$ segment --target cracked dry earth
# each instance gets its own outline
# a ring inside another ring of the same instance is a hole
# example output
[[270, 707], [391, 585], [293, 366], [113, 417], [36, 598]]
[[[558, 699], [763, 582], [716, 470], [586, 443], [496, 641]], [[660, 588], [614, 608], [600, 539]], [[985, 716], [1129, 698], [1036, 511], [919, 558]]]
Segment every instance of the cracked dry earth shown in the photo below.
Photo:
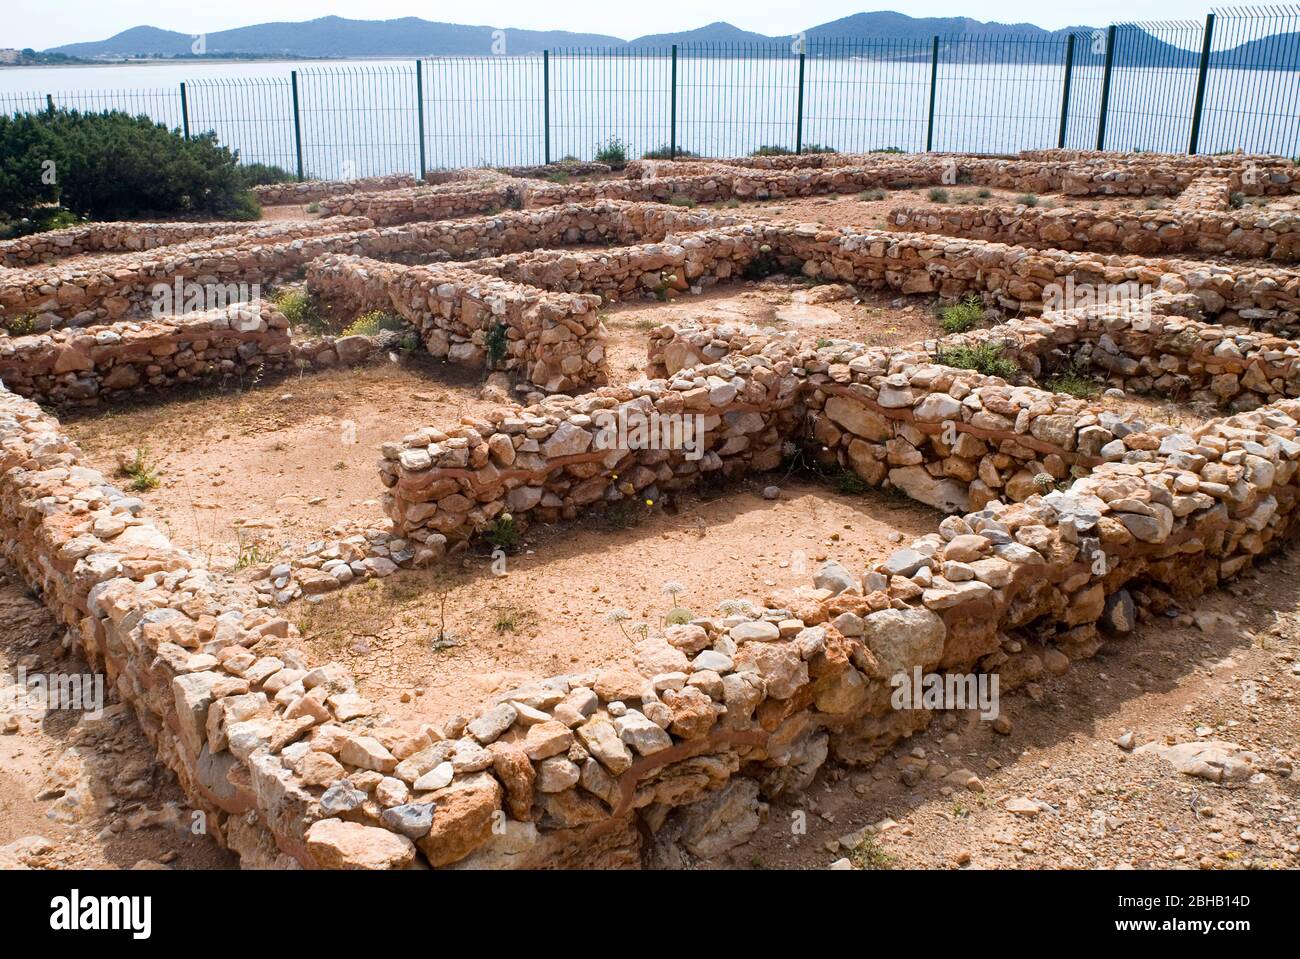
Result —
[[[1292, 548], [1166, 619], [1144, 622], [1128, 637], [1112, 640], [1094, 658], [1073, 663], [1060, 676], [1047, 673], [1000, 699], [1003, 722], [981, 721], [975, 713], [942, 713], [927, 730], [901, 743], [875, 766], [861, 771], [825, 767], [799, 803], [773, 803], [754, 839], [725, 855], [698, 864], [701, 868], [1272, 869], [1300, 869], [1300, 625], [1300, 553]], [[1224, 783], [1180, 771], [1158, 751], [1173, 743], [1229, 743], [1250, 768], [1234, 767]]]
[[209, 837], [192, 831], [191, 812], [173, 775], [158, 761], [133, 713], [105, 692], [103, 715], [97, 718], [81, 709], [45, 709], [31, 696], [21, 696], [17, 683], [20, 668], [26, 676], [89, 673], [85, 660], [63, 648], [64, 630], [30, 592], [18, 584], [12, 570], [0, 565], [0, 840], [0, 869], [236, 868], [238, 862]]

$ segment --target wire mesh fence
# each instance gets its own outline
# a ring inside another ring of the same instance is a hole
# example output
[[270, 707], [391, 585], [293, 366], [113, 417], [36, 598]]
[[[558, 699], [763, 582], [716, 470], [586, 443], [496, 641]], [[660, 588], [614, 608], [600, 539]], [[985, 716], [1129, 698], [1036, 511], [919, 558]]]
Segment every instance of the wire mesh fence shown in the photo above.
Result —
[[172, 89], [0, 93], [0, 110], [10, 113], [55, 109], [124, 110], [194, 134], [211, 131], [246, 163], [275, 164], [301, 177], [348, 178], [440, 168], [537, 164], [567, 157], [591, 159], [612, 141], [628, 156], [743, 155], [758, 151], [945, 151], [999, 154], [1056, 146], [1169, 152], [1242, 150], [1293, 155], [1300, 152], [1300, 6], [1218, 10], [1204, 21], [1119, 24], [1102, 29], [1039, 35], [968, 34], [902, 39], [802, 39], [784, 42], [556, 50], [530, 55], [440, 56], [413, 62], [290, 70], [288, 76], [194, 80]]

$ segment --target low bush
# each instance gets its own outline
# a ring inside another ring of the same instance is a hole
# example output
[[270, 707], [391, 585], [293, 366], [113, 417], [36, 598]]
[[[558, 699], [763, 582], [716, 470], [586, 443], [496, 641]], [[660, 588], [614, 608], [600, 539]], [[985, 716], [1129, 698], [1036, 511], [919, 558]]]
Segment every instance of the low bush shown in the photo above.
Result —
[[358, 317], [342, 331], [342, 336], [354, 335], [375, 336], [382, 332], [399, 332], [408, 328], [405, 322], [399, 317], [381, 310], [373, 310]]
[[935, 360], [942, 365], [958, 368], [974, 370], [983, 374], [1010, 380], [1021, 372], [1019, 365], [1013, 360], [1003, 354], [1002, 348], [998, 345], [986, 343], [972, 346], [962, 346], [938, 349]]
[[[237, 154], [218, 144], [214, 132], [189, 137], [147, 118], [114, 111], [95, 113], [60, 110], [0, 117], [0, 218], [38, 222], [52, 208], [61, 208], [73, 216], [105, 220], [137, 218], [148, 215], [213, 216], [225, 219], [257, 219], [261, 211], [239, 166]], [[271, 176], [271, 168], [262, 168], [257, 175]]]
[[616, 135], [610, 137], [602, 143], [596, 145], [595, 160], [615, 168], [620, 168], [627, 164], [628, 152], [627, 144]]
[[976, 326], [984, 318], [984, 306], [978, 295], [970, 294], [959, 304], [944, 308], [941, 312], [941, 327], [945, 333], [954, 334], [968, 331]]

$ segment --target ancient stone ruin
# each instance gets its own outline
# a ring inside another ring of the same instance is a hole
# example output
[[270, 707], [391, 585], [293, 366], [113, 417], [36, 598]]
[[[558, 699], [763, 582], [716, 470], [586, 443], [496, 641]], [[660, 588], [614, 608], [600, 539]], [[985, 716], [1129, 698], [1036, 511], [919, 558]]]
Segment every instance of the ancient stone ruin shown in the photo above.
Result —
[[[933, 717], [891, 707], [891, 677], [914, 670], [998, 674], [1006, 691], [1091, 654], [1174, 602], [1217, 587], [1293, 536], [1300, 482], [1300, 294], [1294, 210], [1234, 207], [1234, 197], [1290, 199], [1299, 187], [1291, 162], [1273, 157], [1163, 157], [1044, 151], [1015, 157], [848, 155], [631, 163], [621, 174], [586, 168], [562, 185], [525, 170], [266, 187], [263, 202], [319, 202], [319, 219], [261, 224], [98, 224], [3, 244], [0, 293], [0, 511], [5, 555], [135, 716], [215, 836], [248, 866], [295, 868], [656, 866], [729, 848], [753, 833], [761, 801], [807, 788], [824, 764], [870, 765]], [[567, 523], [625, 500], [650, 503], [771, 473], [796, 455], [937, 510], [934, 530], [859, 569], [828, 559], [803, 586], [647, 632], [603, 668], [529, 678], [463, 714], [396, 719], [344, 666], [307, 647], [281, 606], [392, 573], [456, 561], [506, 519], [518, 528]], [[506, 383], [509, 393], [491, 411], [396, 429], [381, 449], [373, 489], [389, 520], [380, 537], [321, 543], [241, 580], [176, 546], [150, 517], [146, 502], [88, 464], [54, 415], [132, 398], [165, 405], [173, 388], [386, 362], [400, 348]], [[666, 323], [645, 331], [644, 373], [624, 381], [612, 375], [605, 303], [664, 300], [772, 274], [995, 309], [1001, 322], [890, 347], [735, 323]], [[950, 184], [1087, 198], [1174, 198], [1159, 210], [897, 204], [882, 230], [800, 223], [743, 202]], [[159, 284], [298, 285], [331, 332], [304, 333], [268, 298], [161, 316], [152, 310]], [[1210, 412], [1197, 426], [1155, 421], [1050, 387], [1065, 370], [1112, 391], [1168, 397]], [[607, 443], [606, 424], [653, 416], [693, 417], [703, 431], [697, 448], [634, 448]], [[374, 312], [397, 318], [399, 332], [343, 334], [356, 318]], [[1061, 304], [1062, 289], [1132, 287], [1131, 295]], [[1001, 361], [993, 372], [964, 361], [979, 350]]]

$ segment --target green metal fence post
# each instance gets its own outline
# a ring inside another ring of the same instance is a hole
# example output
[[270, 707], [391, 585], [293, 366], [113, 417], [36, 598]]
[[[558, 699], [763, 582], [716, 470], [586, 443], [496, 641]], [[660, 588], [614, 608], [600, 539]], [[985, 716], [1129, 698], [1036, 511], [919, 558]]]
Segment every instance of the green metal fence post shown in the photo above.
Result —
[[1112, 24], [1107, 30], [1107, 34], [1098, 125], [1098, 129], [1096, 149], [1100, 151], [1105, 149], [1105, 143], [1107, 120], [1111, 89], [1117, 28]]
[[293, 111], [293, 122], [298, 181], [304, 180], [304, 172], [301, 131], [299, 97], [298, 73], [295, 69], [291, 74], [292, 103]]
[[1067, 35], [1061, 113], [1058, 138], [1058, 148], [1063, 149], [1066, 144], [1073, 68], [1074, 62], [1075, 34]]
[[801, 42], [801, 52], [799, 53], [798, 74], [797, 112], [796, 125], [796, 154], [802, 154], [804, 99], [805, 62], [806, 55], [803, 51]]
[[544, 134], [544, 163], [549, 164], [551, 160], [550, 137], [550, 103], [549, 90], [550, 86], [549, 79], [549, 50], [543, 50], [543, 112]]
[[421, 60], [417, 58], [415, 62], [416, 93], [417, 99], [417, 118], [419, 142], [419, 179], [424, 180], [426, 172], [425, 121], [424, 115], [422, 73]]
[[936, 35], [932, 39], [932, 47], [930, 85], [926, 143], [926, 152], [931, 152], [933, 148], [933, 140], [937, 86], [937, 70], [940, 38]]
[[1207, 83], [1211, 49], [1216, 17], [1211, 13], [1206, 17], [1193, 114], [1188, 152], [1193, 155], [1198, 152], [1201, 124]]
[[671, 91], [670, 96], [671, 100], [670, 115], [670, 159], [675, 160], [677, 155], [677, 66], [678, 48], [675, 43], [671, 47]]
[[190, 140], [190, 135], [186, 83], [182, 81], [179, 85], [182, 120], [182, 127], [183, 135], [186, 140]]
[[47, 111], [51, 114], [55, 113], [55, 108], [53, 99], [52, 94], [46, 94]]

